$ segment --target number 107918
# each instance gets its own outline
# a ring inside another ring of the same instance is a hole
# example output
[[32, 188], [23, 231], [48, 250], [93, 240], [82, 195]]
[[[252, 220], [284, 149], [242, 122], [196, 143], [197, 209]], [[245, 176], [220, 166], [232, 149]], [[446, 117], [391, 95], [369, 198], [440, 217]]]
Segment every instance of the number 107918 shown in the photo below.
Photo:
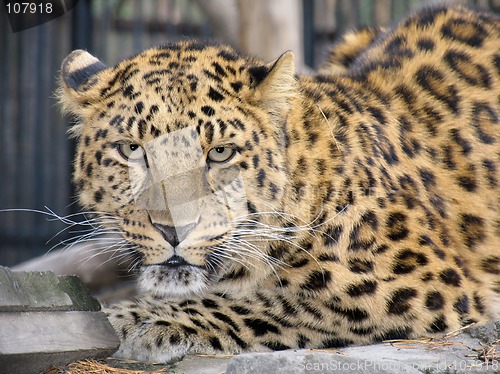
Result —
[[50, 2], [43, 3], [43, 2], [38, 3], [34, 2], [10, 2], [6, 4], [7, 12], [9, 14], [49, 14], [53, 12], [53, 4]]

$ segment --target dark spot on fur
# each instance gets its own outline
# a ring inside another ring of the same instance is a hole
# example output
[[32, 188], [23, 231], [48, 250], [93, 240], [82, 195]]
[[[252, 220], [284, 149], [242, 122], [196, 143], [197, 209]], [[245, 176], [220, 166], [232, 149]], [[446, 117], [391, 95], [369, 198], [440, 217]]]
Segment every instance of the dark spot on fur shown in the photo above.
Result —
[[349, 330], [350, 331], [355, 334], [358, 335], [363, 336], [370, 335], [373, 333], [374, 329], [373, 327], [350, 327]]
[[144, 108], [144, 103], [140, 101], [141, 102], [137, 102], [134, 107], [134, 110], [136, 114], [141, 114]]
[[474, 104], [472, 112], [472, 117], [471, 124], [475, 129], [476, 135], [482, 143], [487, 144], [492, 144], [496, 142], [495, 136], [492, 124], [499, 124], [499, 118], [496, 110], [486, 103], [478, 102]]
[[240, 348], [244, 350], [248, 348], [248, 344], [239, 337], [233, 330], [229, 329], [228, 328], [227, 333], [232, 340], [236, 342], [236, 343]]
[[89, 163], [86, 168], [86, 174], [88, 178], [92, 177], [93, 169], [93, 164]]
[[318, 256], [318, 260], [324, 262], [338, 262], [339, 260], [338, 256], [334, 255], [336, 254], [328, 253], [323, 253]]
[[182, 329], [186, 336], [195, 335], [197, 335], [197, 330], [191, 327], [184, 325], [180, 324], [182, 325], [180, 325]]
[[433, 273], [429, 272], [427, 272], [422, 275], [421, 279], [423, 282], [427, 282], [433, 280], [434, 278], [434, 277]]
[[423, 51], [433, 51], [435, 47], [435, 44], [433, 40], [431, 39], [426, 38], [422, 38], [417, 41], [417, 48]]
[[349, 339], [337, 338], [332, 338], [323, 341], [318, 348], [320, 349], [337, 348], [346, 347], [353, 344], [354, 343], [353, 341]]
[[486, 310], [484, 303], [481, 297], [476, 293], [475, 292], [473, 297], [474, 301], [474, 307], [480, 314], [484, 314]]
[[209, 299], [204, 299], [203, 298], [202, 303], [206, 308], [213, 309], [218, 309], [219, 307], [217, 303], [213, 300]]
[[368, 273], [372, 271], [373, 271], [374, 266], [373, 262], [369, 260], [359, 259], [350, 259], [349, 262], [349, 269], [351, 272], [358, 273]]
[[483, 26], [477, 22], [469, 20], [462, 19], [458, 19], [454, 18], [449, 20], [442, 26], [441, 31], [442, 36], [447, 39], [459, 41], [473, 47], [480, 48], [488, 34]]
[[432, 291], [427, 294], [425, 304], [426, 308], [430, 310], [439, 310], [443, 308], [445, 303], [445, 301], [442, 295], [439, 291]]
[[446, 105], [453, 114], [458, 114], [459, 112], [460, 97], [456, 86], [446, 81], [445, 75], [434, 67], [429, 65], [422, 65], [416, 73], [416, 80], [419, 85], [432, 96], [439, 101]]
[[318, 291], [327, 288], [329, 283], [331, 279], [331, 273], [328, 271], [313, 271], [306, 279], [306, 280], [301, 286], [303, 289], [311, 291]]
[[408, 326], [401, 326], [403, 327], [387, 330], [376, 336], [376, 340], [398, 340], [405, 339], [409, 338], [412, 332], [412, 328]]
[[386, 222], [387, 232], [387, 237], [394, 241], [399, 241], [404, 239], [408, 236], [409, 230], [407, 226], [407, 216], [400, 212], [393, 212], [389, 214]]
[[137, 124], [138, 128], [139, 136], [140, 139], [143, 139], [146, 133], [147, 126], [147, 122], [145, 120], [141, 119], [142, 120], [139, 120]]
[[274, 351], [289, 350], [291, 347], [280, 342], [276, 341], [265, 341], [261, 344]]
[[237, 93], [240, 91], [243, 86], [243, 83], [238, 81], [239, 82], [234, 82], [230, 84], [234, 91]]
[[239, 332], [240, 330], [239, 326], [228, 316], [222, 313], [218, 312], [213, 312], [212, 315], [216, 318], [232, 327], [235, 331]]
[[474, 192], [477, 188], [477, 183], [475, 179], [473, 177], [469, 176], [460, 176], [462, 177], [458, 177], [458, 183], [460, 187], [469, 192]]
[[437, 316], [434, 320], [430, 325], [428, 330], [433, 333], [442, 332], [444, 332], [448, 327], [446, 323], [446, 319], [444, 315], [440, 314], [442, 315]]
[[209, 342], [213, 349], [218, 351], [222, 351], [223, 349], [219, 339], [217, 337], [213, 336], [212, 336], [209, 338]]
[[102, 201], [103, 197], [106, 193], [104, 189], [104, 188], [100, 187], [99, 190], [94, 193], [94, 200], [96, 203], [100, 203]]
[[419, 169], [421, 180], [425, 187], [428, 189], [435, 186], [436, 185], [435, 176], [432, 171], [431, 171], [427, 169]]
[[253, 332], [255, 336], [262, 336], [270, 332], [273, 333], [277, 334], [279, 333], [279, 329], [275, 326], [261, 319], [255, 318], [246, 318], [243, 320], [246, 326], [250, 328]]
[[225, 274], [224, 275], [220, 280], [221, 281], [225, 281], [229, 280], [232, 281], [245, 278], [249, 276], [250, 275], [248, 270], [243, 267], [242, 267], [238, 269], [233, 269], [229, 272]]
[[244, 307], [240, 305], [234, 305], [230, 307], [231, 310], [239, 315], [247, 315], [251, 313], [251, 310]]
[[232, 52], [227, 50], [223, 50], [219, 52], [218, 51], [218, 56], [222, 58], [227, 61], [231, 62], [232, 61], [236, 61], [238, 58], [238, 56]]
[[323, 241], [325, 246], [333, 246], [338, 244], [341, 235], [343, 231], [343, 227], [341, 226], [331, 226], [326, 229], [324, 234], [323, 235]]
[[454, 308], [457, 313], [462, 314], [468, 314], [469, 312], [469, 299], [467, 295], [463, 295], [459, 297], [453, 305]]
[[207, 116], [210, 117], [214, 115], [215, 114], [215, 110], [210, 106], [209, 106], [206, 105], [201, 107], [201, 111]]
[[298, 334], [297, 337], [297, 346], [300, 350], [301, 349], [305, 348], [308, 342], [310, 342], [310, 339], [307, 337], [301, 334]]
[[398, 315], [406, 313], [411, 307], [409, 301], [417, 295], [417, 291], [412, 288], [400, 288], [393, 292], [390, 299], [387, 304], [387, 313], [392, 314]]
[[159, 335], [156, 339], [155, 341], [156, 347], [160, 348], [163, 344], [163, 335]]
[[353, 297], [357, 297], [365, 295], [369, 295], [373, 294], [376, 290], [377, 288], [377, 284], [375, 281], [365, 280], [364, 281], [358, 284], [353, 284], [348, 286], [346, 291], [349, 296]]
[[305, 258], [304, 258], [297, 260], [290, 263], [290, 266], [294, 268], [300, 268], [305, 266], [309, 263], [309, 259]]
[[361, 322], [369, 317], [368, 313], [364, 310], [359, 308], [346, 308], [338, 306], [336, 302], [325, 303], [325, 306], [335, 313], [343, 316], [352, 322]]
[[491, 274], [500, 274], [500, 256], [491, 256], [487, 258], [486, 258], [481, 261], [481, 266], [482, 270]]
[[461, 278], [457, 271], [451, 268], [449, 268], [440, 272], [439, 276], [442, 282], [449, 285], [457, 287], [459, 287], [461, 283]]
[[174, 331], [174, 333], [173, 331], [169, 337], [169, 341], [171, 345], [175, 345], [181, 342], [181, 337], [178, 333]]
[[223, 100], [224, 98], [224, 96], [220, 93], [211, 87], [210, 88], [208, 94], [209, 98], [213, 100], [214, 101], [219, 102]]
[[412, 272], [418, 267], [426, 265], [428, 262], [427, 256], [423, 253], [414, 251], [410, 249], [403, 249], [396, 255], [394, 264], [392, 268], [395, 274], [407, 274]]
[[256, 66], [248, 69], [252, 82], [252, 84], [256, 86], [258, 85], [264, 80], [268, 73], [268, 69], [264, 66]]
[[466, 246], [471, 249], [475, 247], [482, 242], [483, 242], [486, 236], [484, 224], [484, 220], [480, 217], [470, 214], [462, 214], [460, 225], [460, 231], [465, 241]]
[[257, 176], [257, 180], [258, 182], [257, 186], [260, 188], [262, 188], [264, 184], [264, 182], [266, 178], [266, 173], [264, 169], [260, 169]]
[[450, 50], [444, 55], [444, 60], [452, 70], [456, 72], [458, 76], [472, 86], [480, 86], [486, 88], [490, 88], [491, 84], [491, 78], [487, 69], [483, 66], [472, 61], [469, 55], [461, 51], [454, 50]]

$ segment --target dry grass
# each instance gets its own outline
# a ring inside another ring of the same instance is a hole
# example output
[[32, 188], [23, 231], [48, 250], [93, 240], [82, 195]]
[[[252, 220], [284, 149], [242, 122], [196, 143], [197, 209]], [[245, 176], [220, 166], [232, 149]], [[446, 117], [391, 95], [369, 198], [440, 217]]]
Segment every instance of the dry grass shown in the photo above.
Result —
[[469, 355], [469, 357], [474, 357], [484, 362], [485, 363], [489, 364], [496, 361], [500, 361], [500, 338], [492, 343], [486, 344], [481, 343], [482, 347], [473, 350], [477, 353], [474, 355]]
[[214, 358], [231, 358], [235, 356], [235, 354], [195, 354], [193, 355], [197, 357]]
[[48, 370], [43, 374], [90, 374], [88, 373], [97, 374], [163, 374], [167, 373], [167, 368], [163, 369], [150, 371], [134, 370], [127, 369], [121, 368], [117, 368], [106, 365], [93, 360], [87, 360], [83, 361], [80, 361], [70, 364], [64, 369], [58, 368], [53, 368]]
[[309, 352], [317, 352], [332, 353], [339, 354], [345, 356], [347, 356], [348, 355], [344, 352], [338, 349], [330, 348], [326, 349], [308, 349]]
[[[439, 338], [425, 337], [409, 340], [388, 340], [383, 342], [398, 348], [406, 349], [417, 348], [424, 348], [431, 350], [448, 346], [462, 346], [467, 348], [476, 353], [467, 355], [466, 357], [474, 358], [485, 364], [491, 364], [500, 361], [500, 339], [490, 343], [486, 344], [480, 342], [482, 348], [471, 348], [462, 343], [449, 341], [449, 339], [454, 337], [475, 324], [474, 323], [448, 333]], [[483, 364], [479, 363], [477, 366], [481, 366]]]
[[383, 342], [397, 348], [406, 349], [424, 348], [428, 350], [432, 350], [449, 346], [462, 346], [470, 348], [463, 343], [450, 341], [449, 339], [453, 338], [467, 329], [475, 325], [475, 323], [473, 323], [458, 329], [450, 332], [446, 334], [441, 337], [424, 337], [416, 339], [403, 339], [387, 340]]

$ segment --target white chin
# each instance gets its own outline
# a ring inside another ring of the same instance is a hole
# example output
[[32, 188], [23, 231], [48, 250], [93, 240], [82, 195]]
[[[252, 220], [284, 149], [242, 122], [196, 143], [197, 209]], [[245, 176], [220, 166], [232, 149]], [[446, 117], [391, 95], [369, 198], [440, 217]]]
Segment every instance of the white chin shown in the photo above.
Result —
[[198, 267], [192, 266], [170, 267], [159, 265], [149, 265], [142, 268], [138, 281], [139, 289], [144, 292], [163, 298], [188, 296], [194, 294], [201, 295], [205, 292], [208, 286], [208, 277], [206, 271]]

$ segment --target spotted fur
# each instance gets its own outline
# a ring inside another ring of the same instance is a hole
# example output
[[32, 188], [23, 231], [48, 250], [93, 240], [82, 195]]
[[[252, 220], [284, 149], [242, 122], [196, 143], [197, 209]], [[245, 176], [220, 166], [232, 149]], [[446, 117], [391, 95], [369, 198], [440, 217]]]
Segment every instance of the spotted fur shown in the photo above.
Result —
[[318, 72], [321, 74], [331, 75], [332, 74], [342, 74], [346, 72], [358, 57], [374, 43], [378, 38], [382, 39], [384, 33], [387, 29], [380, 27], [367, 27], [347, 32], [337, 41], [330, 50], [326, 60], [320, 68]]
[[[144, 258], [139, 283], [143, 290], [138, 300], [119, 303], [109, 310], [109, 317], [122, 341], [118, 356], [163, 362], [191, 353], [227, 353], [294, 348], [329, 348], [441, 332], [493, 318], [500, 288], [500, 131], [500, 34], [498, 18], [462, 8], [441, 7], [421, 10], [365, 46], [344, 72], [295, 78], [292, 55], [288, 52], [269, 65], [237, 54], [232, 48], [187, 42], [150, 49], [109, 68], [84, 51], [74, 51], [63, 63], [60, 96], [64, 109], [80, 119], [70, 132], [78, 139], [74, 177], [82, 206], [114, 219], [113, 224]], [[174, 195], [184, 208], [163, 203]]]

